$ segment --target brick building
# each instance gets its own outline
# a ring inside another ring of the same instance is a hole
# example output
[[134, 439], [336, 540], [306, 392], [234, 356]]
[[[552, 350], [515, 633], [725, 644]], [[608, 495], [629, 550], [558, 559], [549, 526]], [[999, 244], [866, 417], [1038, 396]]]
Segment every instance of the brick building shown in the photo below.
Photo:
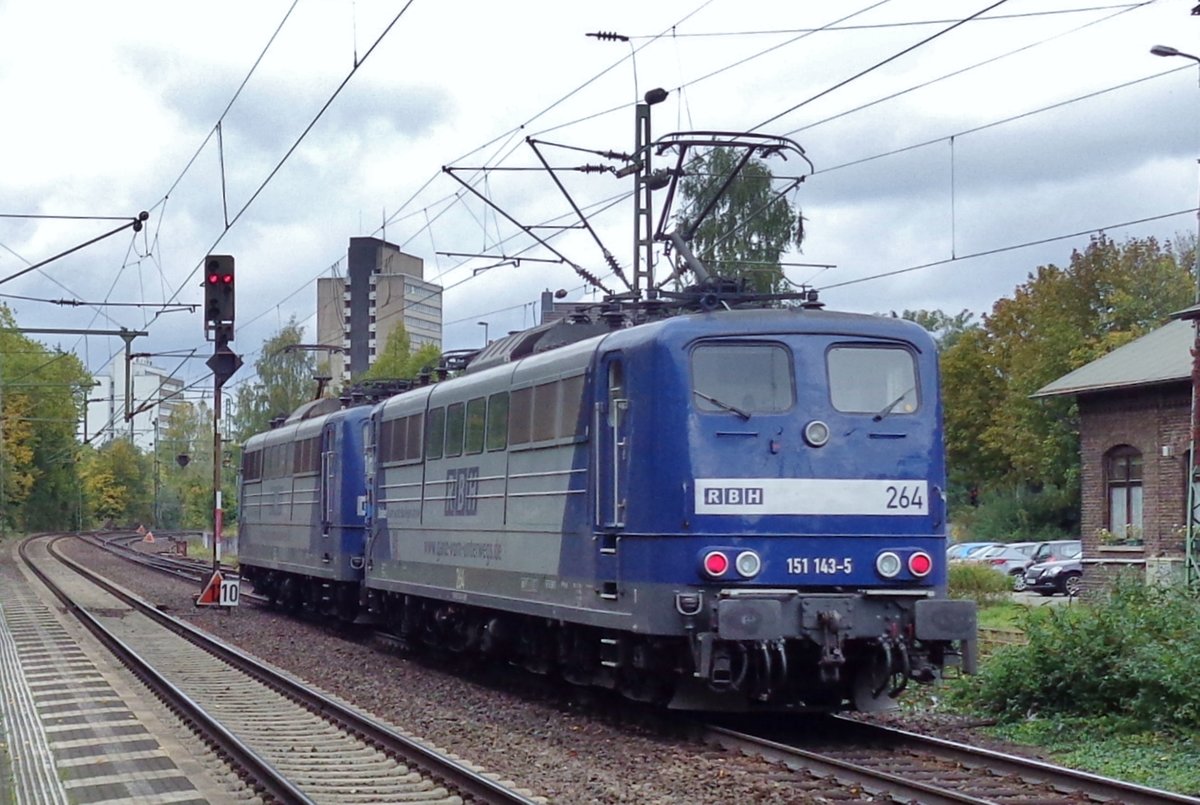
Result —
[[1182, 573], [1187, 518], [1188, 428], [1191, 406], [1191, 350], [1195, 332], [1190, 322], [1174, 321], [1040, 388], [1033, 397], [1074, 396], [1078, 403], [1081, 458], [1081, 536], [1084, 544], [1085, 588], [1101, 586], [1124, 569], [1144, 575], [1151, 579], [1171, 577]]

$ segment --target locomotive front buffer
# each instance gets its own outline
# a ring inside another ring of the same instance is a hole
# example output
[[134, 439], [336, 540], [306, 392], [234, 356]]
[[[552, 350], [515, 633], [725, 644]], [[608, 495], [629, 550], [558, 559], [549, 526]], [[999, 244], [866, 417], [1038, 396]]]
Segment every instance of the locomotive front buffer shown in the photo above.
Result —
[[[689, 624], [694, 679], [713, 693], [739, 692], [754, 702], [776, 705], [791, 702], [799, 709], [830, 709], [833, 699], [850, 700], [855, 708], [870, 711], [890, 708], [909, 682], [933, 683], [944, 666], [958, 666], [963, 674], [976, 672], [976, 612], [974, 602], [931, 597], [925, 592], [810, 593], [784, 589], [723, 589], [706, 604], [700, 590], [676, 595], [676, 608]], [[699, 691], [695, 684], [675, 698], [674, 707], [687, 707]]]

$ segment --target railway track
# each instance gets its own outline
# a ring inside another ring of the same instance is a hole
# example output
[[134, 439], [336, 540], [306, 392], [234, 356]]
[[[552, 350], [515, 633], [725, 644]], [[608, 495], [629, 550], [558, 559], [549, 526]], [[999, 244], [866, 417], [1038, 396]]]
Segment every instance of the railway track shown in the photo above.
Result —
[[[225, 757], [243, 779], [266, 799], [287, 803], [336, 802], [520, 803], [530, 805], [534, 800], [476, 770], [286, 676], [254, 658], [159, 610], [58, 553], [53, 545], [60, 537], [29, 539], [19, 547], [21, 559], [61, 602], [205, 741]], [[79, 576], [94, 585], [83, 588]]]
[[[760, 724], [746, 730], [715, 726], [706, 728], [705, 739], [712, 744], [773, 760], [829, 781], [828, 787], [862, 791], [880, 799], [904, 802], [937, 803], [1069, 803], [1092, 802], [1150, 803], [1200, 803], [1198, 799], [1043, 763], [1038, 761], [843, 718], [830, 717], [817, 728], [810, 725], [803, 736]], [[143, 560], [147, 554], [136, 550], [131, 552]], [[818, 781], [814, 793], [826, 788]]]
[[1030, 759], [837, 716], [831, 716], [806, 728], [758, 726], [748, 729], [714, 725], [704, 727], [704, 741], [785, 764], [790, 768], [810, 772], [876, 796], [898, 801], [937, 805], [969, 803], [976, 805], [1015, 805], [1019, 803], [1121, 803], [1125, 805], [1164, 805], [1168, 803], [1200, 803], [1200, 799], [1133, 784]]

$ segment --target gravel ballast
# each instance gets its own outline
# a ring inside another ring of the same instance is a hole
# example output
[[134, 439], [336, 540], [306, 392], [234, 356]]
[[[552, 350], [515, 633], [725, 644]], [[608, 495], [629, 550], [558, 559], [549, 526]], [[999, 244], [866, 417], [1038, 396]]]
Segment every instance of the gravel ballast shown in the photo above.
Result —
[[[487, 675], [457, 673], [386, 650], [368, 638], [337, 634], [333, 629], [247, 604], [233, 611], [194, 608], [195, 585], [135, 566], [81, 541], [70, 541], [64, 552], [164, 609], [410, 733], [556, 803], [785, 803], [847, 801], [846, 791], [823, 791], [808, 777], [772, 763], [713, 748], [665, 730], [605, 716], [606, 706], [574, 707], [565, 696], [545, 692], [559, 689], [529, 675], [525, 684], [500, 686], [487, 682]], [[886, 720], [899, 726], [978, 743], [978, 736], [956, 719], [892, 716]], [[869, 795], [850, 796], [851, 801], [873, 801]]]

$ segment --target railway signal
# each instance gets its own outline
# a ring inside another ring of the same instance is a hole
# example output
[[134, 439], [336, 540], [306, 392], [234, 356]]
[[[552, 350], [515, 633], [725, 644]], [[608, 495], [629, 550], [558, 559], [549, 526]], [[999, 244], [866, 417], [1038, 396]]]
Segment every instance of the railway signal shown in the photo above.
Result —
[[211, 325], [215, 331], [219, 331], [221, 325], [230, 324], [230, 340], [232, 340], [232, 327], [235, 311], [235, 261], [232, 255], [209, 255], [205, 260], [205, 314], [206, 326]]
[[235, 300], [235, 261], [232, 255], [208, 255], [204, 261], [204, 299], [205, 333], [213, 332], [214, 353], [205, 363], [214, 373], [213, 439], [213, 574], [197, 602], [197, 606], [215, 604], [221, 606], [236, 605], [236, 581], [223, 582], [220, 575], [219, 556], [223, 514], [221, 484], [222, 463], [215, 459], [221, 455], [221, 390], [226, 381], [242, 366], [242, 358], [230, 348], [230, 343], [234, 338]]

